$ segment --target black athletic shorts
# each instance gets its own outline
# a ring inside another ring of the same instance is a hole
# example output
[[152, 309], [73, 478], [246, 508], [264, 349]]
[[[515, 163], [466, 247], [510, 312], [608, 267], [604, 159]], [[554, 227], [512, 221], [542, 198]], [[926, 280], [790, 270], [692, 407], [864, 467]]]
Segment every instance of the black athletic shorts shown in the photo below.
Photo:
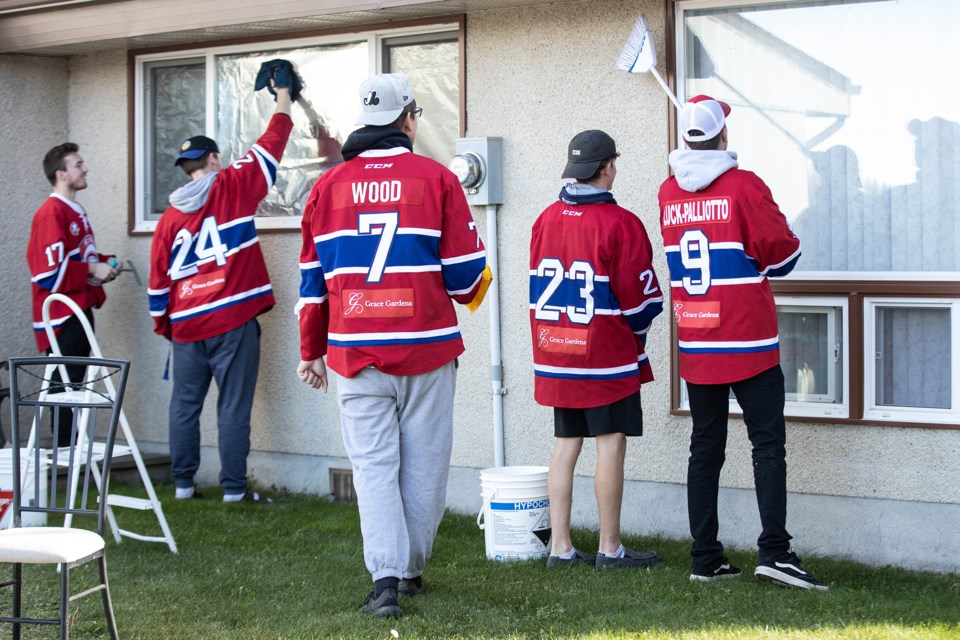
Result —
[[642, 413], [640, 399], [640, 391], [623, 399], [610, 404], [586, 409], [568, 408], [554, 408], [555, 437], [592, 437], [614, 433], [622, 433], [628, 436], [641, 436], [643, 429]]

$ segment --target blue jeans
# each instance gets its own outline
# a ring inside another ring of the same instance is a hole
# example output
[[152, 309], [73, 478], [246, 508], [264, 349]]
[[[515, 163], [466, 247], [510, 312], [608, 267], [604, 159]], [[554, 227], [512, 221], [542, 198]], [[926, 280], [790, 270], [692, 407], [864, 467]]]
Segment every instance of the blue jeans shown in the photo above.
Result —
[[173, 342], [173, 388], [169, 411], [169, 432], [172, 474], [177, 487], [184, 488], [193, 486], [195, 474], [200, 465], [200, 414], [212, 378], [216, 380], [219, 393], [217, 409], [218, 440], [221, 468], [219, 479], [225, 494], [243, 493], [247, 485], [247, 458], [250, 447], [250, 417], [258, 373], [260, 350], [260, 326], [253, 318], [242, 326], [221, 335], [195, 342]]
[[687, 483], [689, 523], [694, 542], [691, 550], [693, 570], [705, 572], [715, 568], [723, 554], [723, 546], [718, 539], [718, 506], [719, 476], [724, 463], [727, 432], [729, 391], [731, 387], [741, 407], [751, 445], [756, 495], [762, 528], [758, 542], [760, 563], [786, 559], [791, 538], [786, 529], [786, 476], [784, 402], [785, 398], [783, 373], [778, 365], [751, 378], [733, 383], [712, 385], [687, 384], [693, 422]]

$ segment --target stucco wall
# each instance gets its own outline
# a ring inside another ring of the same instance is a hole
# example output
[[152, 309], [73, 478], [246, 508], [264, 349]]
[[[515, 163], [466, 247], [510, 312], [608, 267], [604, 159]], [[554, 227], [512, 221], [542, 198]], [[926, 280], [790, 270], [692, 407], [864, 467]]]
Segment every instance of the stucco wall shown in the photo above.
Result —
[[[42, 160], [47, 150], [67, 139], [67, 92], [68, 65], [66, 59], [16, 55], [1, 55], [0, 60], [0, 120], [3, 132], [3, 152], [0, 156], [0, 216], [4, 229], [0, 236], [0, 252], [4, 257], [4, 285], [0, 290], [0, 358], [36, 355], [36, 347], [31, 328], [31, 306], [30, 273], [24, 258], [32, 215], [52, 190], [43, 174]], [[9, 438], [9, 413], [3, 413], [0, 423]]]
[[[471, 13], [467, 19], [467, 135], [504, 137], [504, 203], [498, 211], [507, 465], [548, 464], [552, 445], [552, 412], [534, 404], [527, 288], [529, 230], [538, 213], [557, 196], [568, 138], [582, 129], [603, 128], [617, 140], [621, 153], [614, 193], [622, 205], [638, 213], [651, 234], [661, 283], [668, 279], [658, 231], [656, 193], [666, 173], [668, 101], [651, 76], [629, 76], [612, 68], [636, 15], [636, 1], [607, 0]], [[789, 525], [815, 552], [851, 555], [872, 562], [896, 562], [900, 556], [861, 552], [836, 534], [851, 527], [851, 505], [862, 522], [892, 518], [899, 533], [933, 527], [932, 547], [953, 548], [960, 543], [954, 522], [960, 500], [960, 465], [956, 464], [960, 431], [789, 423], [788, 432], [789, 489], [796, 495]], [[26, 164], [0, 157], [6, 218], [21, 222], [0, 239], [12, 256], [23, 252], [28, 217], [48, 190], [38, 167], [43, 151], [65, 135], [79, 143], [90, 168], [90, 187], [79, 196], [93, 218], [100, 249], [134, 261], [145, 281], [150, 238], [127, 236], [128, 97], [125, 53], [115, 52], [60, 60], [0, 56], [0, 79], [23, 87], [23, 97], [5, 90], [0, 102], [0, 122], [15, 135]], [[260, 234], [276, 293], [277, 307], [263, 318], [262, 362], [253, 419], [252, 474], [260, 480], [297, 490], [327, 492], [327, 467], [344, 466], [335, 399], [305, 388], [293, 375], [298, 358], [296, 320], [298, 233]], [[669, 415], [669, 315], [656, 320], [647, 345], [658, 380], [643, 389], [645, 436], [631, 441], [627, 456], [624, 526], [626, 531], [686, 537], [684, 496], [689, 418]], [[166, 342], [153, 334], [144, 291], [126, 275], [110, 285], [108, 305], [97, 314], [98, 333], [106, 356], [128, 357], [135, 363], [125, 408], [143, 447], [164, 450], [170, 385], [161, 379], [167, 355]], [[493, 465], [487, 307], [474, 315], [460, 312], [467, 353], [460, 361], [450, 506], [467, 511], [479, 505], [477, 470]], [[750, 545], [758, 524], [751, 498], [752, 468], [742, 423], [733, 420], [722, 482], [730, 519], [722, 523], [734, 544]], [[24, 323], [30, 311], [27, 287], [4, 290], [2, 342], [5, 351], [32, 345]], [[574, 524], [597, 526], [590, 484], [596, 450], [588, 443], [579, 465]], [[203, 420], [204, 461], [199, 481], [216, 483], [215, 389], [210, 392]], [[647, 0], [642, 5], [662, 53], [663, 2]], [[27, 282], [26, 268], [13, 260], [7, 267], [12, 282]], [[942, 553], [933, 568], [960, 570], [953, 555]], [[475, 208], [478, 227], [486, 237], [485, 211]], [[68, 101], [42, 109], [35, 107], [62, 97], [66, 86]], [[29, 127], [9, 127], [26, 113]]]
[[[650, 233], [657, 259], [654, 266], [663, 285], [668, 281], [657, 217], [657, 189], [667, 174], [667, 99], [651, 76], [631, 76], [612, 68], [637, 13], [636, 2], [607, 1], [482, 12], [467, 16], [468, 136], [497, 135], [505, 139], [505, 203], [500, 210], [501, 289], [505, 331], [507, 464], [546, 464], [551, 446], [552, 415], [532, 402], [531, 347], [527, 327], [527, 251], [530, 228], [538, 213], [557, 196], [567, 141], [579, 130], [601, 127], [613, 136], [621, 153], [614, 191], [619, 203], [638, 214]], [[788, 425], [789, 488], [793, 492], [950, 503], [960, 502], [960, 465], [956, 464], [960, 433], [950, 430], [793, 424]], [[647, 344], [657, 381], [643, 388], [645, 436], [629, 443], [626, 472], [628, 479], [668, 483], [685, 482], [689, 418], [669, 416], [669, 314], [656, 319]], [[753, 487], [749, 447], [741, 421], [733, 421], [723, 484], [732, 487]], [[649, 0], [642, 4], [663, 59], [663, 3]], [[592, 474], [594, 449], [587, 446], [577, 472]], [[736, 115], [728, 125], [735, 131]]]

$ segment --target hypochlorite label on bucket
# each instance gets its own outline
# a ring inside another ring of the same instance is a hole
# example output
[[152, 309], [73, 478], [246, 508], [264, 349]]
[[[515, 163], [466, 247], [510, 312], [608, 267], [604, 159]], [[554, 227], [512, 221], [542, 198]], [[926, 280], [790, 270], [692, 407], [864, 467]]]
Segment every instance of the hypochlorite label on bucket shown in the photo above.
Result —
[[520, 499], [507, 502], [490, 502], [490, 518], [492, 527], [494, 547], [496, 559], [529, 559], [541, 557], [549, 550], [547, 546], [551, 533], [551, 529], [548, 499], [538, 499], [526, 500]]

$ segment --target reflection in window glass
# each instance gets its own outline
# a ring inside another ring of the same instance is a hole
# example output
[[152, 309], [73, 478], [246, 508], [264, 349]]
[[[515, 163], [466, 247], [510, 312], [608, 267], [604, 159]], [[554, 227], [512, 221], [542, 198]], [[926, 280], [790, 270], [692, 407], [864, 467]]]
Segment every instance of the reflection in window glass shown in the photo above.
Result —
[[181, 144], [185, 139], [204, 132], [204, 99], [205, 67], [202, 61], [183, 61], [146, 64], [146, 101], [148, 112], [148, 146], [147, 155], [152, 188], [149, 195], [149, 219], [157, 219], [167, 207], [169, 194], [184, 183], [186, 179], [182, 171], [173, 165]]
[[292, 112], [294, 126], [278, 172], [276, 186], [259, 206], [258, 215], [273, 216], [300, 216], [311, 188], [325, 170], [342, 161], [340, 147], [354, 126], [358, 113], [356, 97], [359, 85], [368, 76], [369, 60], [367, 42], [353, 43], [217, 56], [217, 89], [216, 136], [225, 162], [231, 162], [243, 156], [263, 132], [275, 108], [274, 98], [266, 89], [254, 93], [253, 88], [261, 63], [276, 58], [284, 58], [292, 62], [304, 81], [303, 99], [308, 107], [295, 103]]
[[781, 353], [781, 365], [784, 375], [787, 400], [806, 402], [818, 402], [835, 403], [842, 402], [841, 316], [839, 309], [814, 310], [810, 308], [780, 306], [778, 310], [778, 318]]
[[[735, 6], [719, 0], [708, 8], [683, 11], [683, 92], [687, 97], [704, 93], [731, 103], [729, 148], [738, 152], [742, 168], [756, 171], [766, 182], [803, 243], [802, 271], [960, 271], [960, 126], [960, 107], [954, 83], [944, 81], [942, 62], [960, 59], [960, 40], [952, 34], [960, 19], [960, 3], [925, 0], [886, 2], [839, 0]], [[906, 52], [923, 52], [924, 65]]]
[[425, 42], [404, 44], [402, 39], [385, 42], [388, 53], [385, 71], [405, 74], [411, 82], [418, 105], [424, 109], [423, 116], [418, 124], [415, 151], [432, 158], [445, 165], [455, 154], [455, 142], [459, 134], [459, 46], [456, 40], [440, 42]]
[[876, 370], [876, 404], [880, 406], [939, 408], [948, 409], [951, 405], [951, 320], [949, 308], [918, 308], [878, 306], [876, 310], [876, 341], [875, 348]]

